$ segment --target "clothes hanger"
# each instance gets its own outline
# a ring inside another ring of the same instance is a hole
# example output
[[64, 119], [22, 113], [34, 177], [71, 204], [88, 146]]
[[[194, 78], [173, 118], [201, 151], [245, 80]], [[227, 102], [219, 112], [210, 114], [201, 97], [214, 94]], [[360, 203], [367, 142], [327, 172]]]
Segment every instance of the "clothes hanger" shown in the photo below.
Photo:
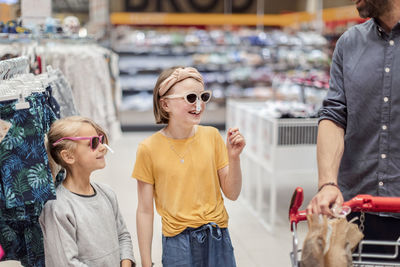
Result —
[[[10, 92], [10, 95], [4, 95], [0, 96], [0, 101], [14, 100], [18, 98], [18, 102], [14, 105], [17, 110], [29, 108], [30, 104], [25, 100], [25, 96], [27, 87], [25, 83], [19, 79], [8, 80], [12, 77], [17, 74], [23, 74], [27, 72], [28, 68], [28, 61], [26, 57], [12, 58], [14, 59], [5, 60], [0, 62], [0, 79], [9, 81], [3, 85], [6, 86], [6, 91]], [[16, 86], [14, 82], [15, 81], [19, 82], [20, 84]], [[12, 87], [7, 90], [7, 85]]]

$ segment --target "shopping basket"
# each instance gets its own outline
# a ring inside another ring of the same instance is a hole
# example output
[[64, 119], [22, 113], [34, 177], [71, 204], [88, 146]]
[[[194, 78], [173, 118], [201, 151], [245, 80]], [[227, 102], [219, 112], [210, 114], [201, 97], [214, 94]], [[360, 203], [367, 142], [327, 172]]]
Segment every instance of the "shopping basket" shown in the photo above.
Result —
[[[395, 241], [362, 240], [359, 244], [358, 248], [353, 255], [353, 266], [357, 267], [384, 266], [400, 266], [400, 262], [388, 262], [383, 260], [392, 260], [397, 258], [399, 254], [400, 241], [400, 237]], [[396, 197], [376, 197], [369, 195], [357, 195], [357, 196], [348, 201], [343, 203], [343, 207], [347, 207], [354, 212], [383, 212], [400, 213], [400, 198]], [[297, 223], [301, 221], [307, 220], [306, 211], [304, 210], [299, 210], [304, 198], [302, 187], [297, 187], [292, 197], [289, 210], [289, 217], [293, 239], [293, 250], [290, 254], [291, 261], [293, 267], [299, 267], [300, 262], [299, 258], [300, 248], [299, 250], [297, 231]], [[393, 247], [393, 254], [367, 253], [363, 252], [363, 247], [368, 246], [368, 245], [385, 246]]]

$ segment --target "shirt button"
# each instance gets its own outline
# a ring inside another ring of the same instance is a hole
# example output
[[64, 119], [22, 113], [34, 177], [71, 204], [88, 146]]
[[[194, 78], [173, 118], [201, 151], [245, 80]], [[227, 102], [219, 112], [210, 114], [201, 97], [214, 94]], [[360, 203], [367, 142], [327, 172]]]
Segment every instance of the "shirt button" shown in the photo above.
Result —
[[389, 43], [392, 47], [394, 45], [394, 41], [392, 40], [390, 40]]
[[383, 100], [384, 102], [388, 102], [389, 100], [389, 98], [388, 97], [384, 97]]
[[384, 184], [381, 180], [379, 183], [379, 186], [383, 186]]
[[382, 125], [382, 129], [385, 130], [387, 130], [387, 126], [386, 125]]
[[381, 154], [381, 158], [384, 159], [386, 158], [386, 154]]
[[386, 73], [389, 73], [390, 72], [390, 68], [386, 67], [385, 70]]

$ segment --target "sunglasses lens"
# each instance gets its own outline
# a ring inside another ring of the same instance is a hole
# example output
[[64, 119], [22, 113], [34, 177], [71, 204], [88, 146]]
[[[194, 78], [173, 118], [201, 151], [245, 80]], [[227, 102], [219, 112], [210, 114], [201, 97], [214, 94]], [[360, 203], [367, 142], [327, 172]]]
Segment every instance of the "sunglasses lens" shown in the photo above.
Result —
[[187, 95], [186, 98], [187, 102], [191, 103], [191, 104], [195, 103], [197, 99], [197, 95], [193, 93], [191, 93]]
[[203, 102], [207, 102], [209, 101], [211, 96], [209, 92], [205, 92], [201, 94], [201, 99]]
[[92, 147], [90, 147], [94, 150], [97, 148], [100, 142], [100, 141], [99, 137], [93, 137], [92, 140]]

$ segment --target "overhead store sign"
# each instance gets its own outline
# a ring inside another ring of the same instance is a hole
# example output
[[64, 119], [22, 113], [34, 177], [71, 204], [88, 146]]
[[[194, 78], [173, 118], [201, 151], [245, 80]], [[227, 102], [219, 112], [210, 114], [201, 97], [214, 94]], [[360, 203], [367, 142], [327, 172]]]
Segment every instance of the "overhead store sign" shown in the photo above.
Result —
[[[255, 26], [261, 23], [268, 26], [289, 26], [305, 22], [312, 22], [315, 18], [315, 14], [304, 12], [296, 12], [285, 14], [275, 15], [277, 14], [270, 14], [259, 16], [255, 14], [214, 14], [184, 13], [152, 13], [130, 12], [117, 12], [111, 14], [111, 23], [114, 25], [240, 25]], [[354, 5], [336, 8], [324, 9], [322, 13], [322, 18], [325, 23], [330, 22], [352, 20], [359, 20], [360, 18]]]
[[125, 0], [125, 10], [129, 12], [172, 12], [179, 13], [183, 12], [204, 13], [224, 13], [224, 5], [229, 4], [233, 13], [248, 13], [250, 12], [255, 13], [256, 8], [257, 0], [187, 0]]

